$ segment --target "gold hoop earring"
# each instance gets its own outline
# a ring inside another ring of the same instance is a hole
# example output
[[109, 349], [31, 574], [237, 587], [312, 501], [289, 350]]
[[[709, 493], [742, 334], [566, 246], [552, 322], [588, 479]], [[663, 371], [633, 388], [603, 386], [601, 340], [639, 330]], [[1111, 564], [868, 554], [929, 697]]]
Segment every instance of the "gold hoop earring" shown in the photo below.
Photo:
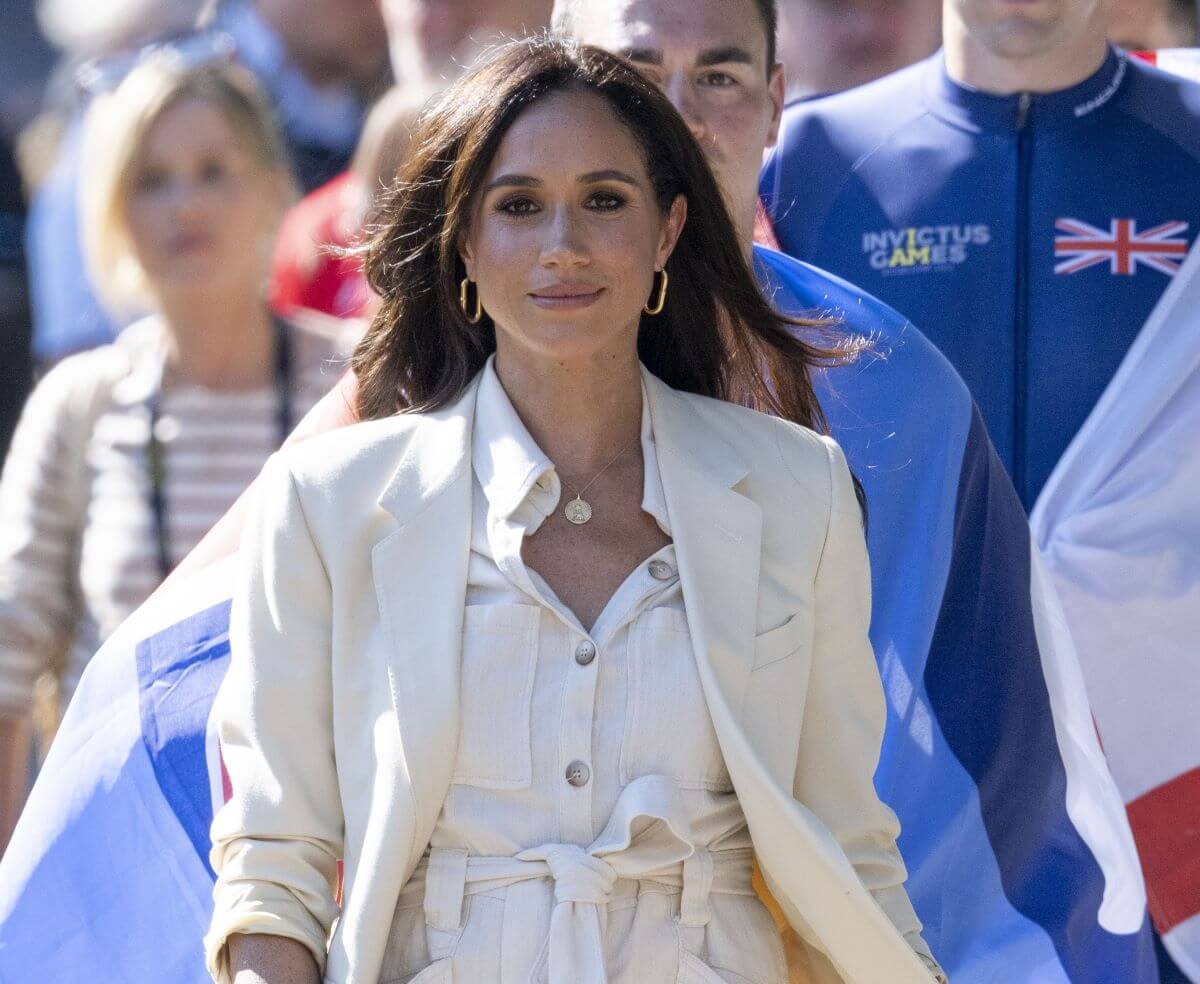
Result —
[[645, 314], [653, 316], [659, 315], [664, 310], [669, 279], [666, 270], [664, 269], [660, 271], [662, 279], [658, 289], [656, 299], [653, 306], [648, 305], [643, 308]]
[[460, 284], [460, 295], [459, 299], [460, 307], [468, 322], [473, 325], [478, 323], [483, 315], [482, 305], [477, 287], [473, 314], [469, 310], [468, 295], [471, 282], [468, 277], [464, 277]]

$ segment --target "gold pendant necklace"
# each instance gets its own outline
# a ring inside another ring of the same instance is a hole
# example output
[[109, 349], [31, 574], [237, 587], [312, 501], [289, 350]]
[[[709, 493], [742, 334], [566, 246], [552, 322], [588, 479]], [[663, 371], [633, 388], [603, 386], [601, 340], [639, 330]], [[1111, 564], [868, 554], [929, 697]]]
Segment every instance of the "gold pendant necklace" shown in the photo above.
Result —
[[587, 523], [591, 519], [593, 512], [590, 504], [583, 500], [579, 494], [575, 499], [568, 503], [564, 510], [564, 514], [567, 520], [573, 524], [578, 525], [582, 525]]
[[574, 499], [567, 503], [563, 511], [565, 518], [574, 525], [583, 525], [589, 522], [593, 515], [592, 506], [582, 498], [583, 494], [618, 460], [640, 440], [640, 434], [638, 440], [626, 446], [577, 493]]

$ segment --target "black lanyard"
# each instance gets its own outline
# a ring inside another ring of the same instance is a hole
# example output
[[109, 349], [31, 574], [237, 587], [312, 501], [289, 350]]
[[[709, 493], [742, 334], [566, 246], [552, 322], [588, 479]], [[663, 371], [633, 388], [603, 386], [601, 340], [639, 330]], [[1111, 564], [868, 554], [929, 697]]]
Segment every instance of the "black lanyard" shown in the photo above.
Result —
[[[165, 580], [172, 568], [167, 517], [165, 448], [158, 434], [161, 412], [162, 386], [160, 382], [148, 400], [149, 430], [146, 451], [146, 465], [149, 482], [149, 503], [153, 518], [160, 579]], [[278, 431], [278, 444], [282, 445], [293, 428], [292, 378], [293, 374], [292, 341], [289, 330], [281, 319], [272, 318], [275, 340], [275, 357], [276, 420]]]

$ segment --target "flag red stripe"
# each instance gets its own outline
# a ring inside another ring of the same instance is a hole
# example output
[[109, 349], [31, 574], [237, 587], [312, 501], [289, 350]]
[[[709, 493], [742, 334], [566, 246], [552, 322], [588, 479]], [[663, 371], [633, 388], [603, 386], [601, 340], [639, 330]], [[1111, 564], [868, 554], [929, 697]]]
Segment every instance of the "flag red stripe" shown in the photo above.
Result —
[[1200, 815], [1195, 804], [1200, 803], [1200, 767], [1159, 786], [1128, 804], [1128, 813], [1144, 871], [1151, 914], [1160, 933], [1164, 934], [1186, 920], [1200, 913]]
[[1163, 253], [1173, 255], [1185, 255], [1187, 251], [1186, 244], [1169, 242], [1155, 243], [1145, 243], [1133, 241], [1110, 241], [1070, 240], [1056, 239], [1055, 244], [1056, 254], [1079, 252], [1096, 252], [1104, 250], [1112, 252], [1118, 249], [1138, 253]]

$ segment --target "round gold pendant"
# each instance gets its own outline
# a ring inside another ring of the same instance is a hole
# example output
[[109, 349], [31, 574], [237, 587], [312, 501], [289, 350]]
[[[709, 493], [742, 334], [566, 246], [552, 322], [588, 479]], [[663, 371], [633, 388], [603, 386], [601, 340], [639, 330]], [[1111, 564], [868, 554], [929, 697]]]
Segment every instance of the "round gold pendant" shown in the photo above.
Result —
[[573, 524], [578, 525], [586, 524], [592, 518], [592, 509], [588, 503], [578, 496], [564, 507], [564, 514], [567, 520]]

